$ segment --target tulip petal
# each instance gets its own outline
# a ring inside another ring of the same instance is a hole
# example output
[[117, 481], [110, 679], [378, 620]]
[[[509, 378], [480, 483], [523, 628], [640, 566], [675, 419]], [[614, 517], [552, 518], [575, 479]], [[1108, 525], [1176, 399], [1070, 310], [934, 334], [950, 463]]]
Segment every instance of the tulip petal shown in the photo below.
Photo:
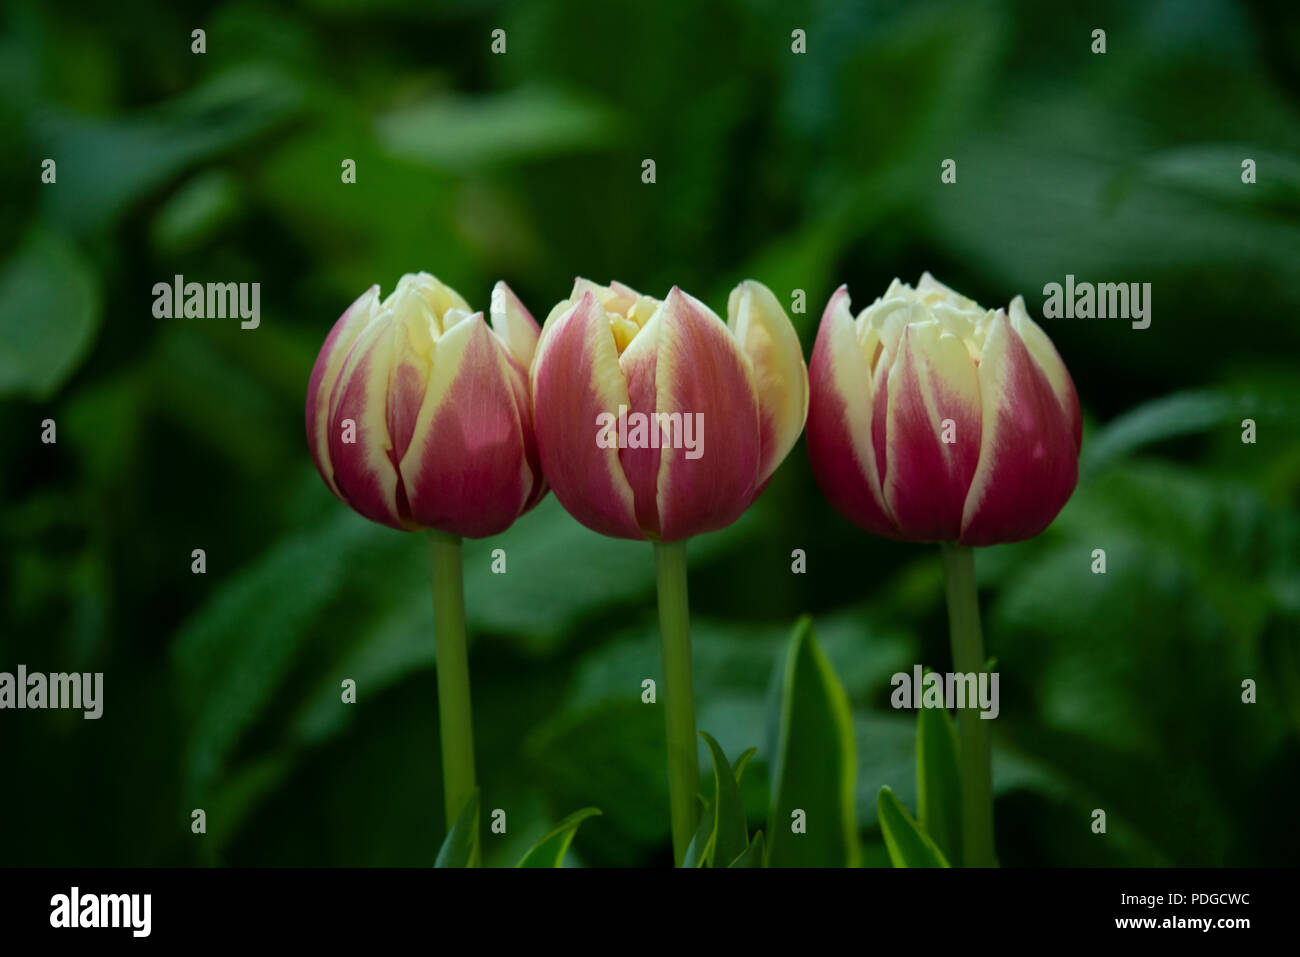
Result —
[[531, 366], [540, 330], [532, 315], [504, 281], [500, 281], [493, 287], [490, 303], [491, 328], [509, 348], [513, 357], [526, 372]]
[[398, 475], [390, 457], [391, 443], [388, 425], [387, 401], [391, 363], [396, 339], [388, 323], [378, 322], [367, 326], [349, 351], [332, 391], [329, 407], [327, 442], [333, 481], [340, 497], [363, 516], [398, 529], [405, 527], [398, 495]]
[[681, 429], [697, 448], [689, 451], [679, 435], [672, 436], [674, 447], [662, 449], [658, 493], [661, 540], [669, 542], [729, 526], [748, 508], [761, 486], [758, 479], [760, 457], [760, 418], [753, 373], [723, 321], [704, 304], [674, 287], [661, 307], [656, 373], [657, 413], [681, 416]]
[[402, 293], [408, 290], [417, 292], [436, 316], [442, 316], [450, 310], [455, 310], [469, 315], [473, 311], [463, 297], [455, 290], [427, 272], [403, 275], [397, 285], [393, 298], [403, 298]]
[[[387, 403], [388, 429], [391, 446], [389, 454], [395, 469], [406, 454], [414, 435], [432, 367], [431, 359], [438, 322], [429, 299], [422, 295], [403, 296], [393, 305], [388, 318], [390, 333], [393, 337]], [[406, 507], [399, 503], [399, 512]]]
[[590, 293], [605, 312], [626, 313], [627, 309], [635, 302], [637, 294], [631, 289], [620, 284], [612, 284], [606, 287], [581, 277], [577, 277], [569, 298], [570, 303], [578, 303], [583, 295]]
[[900, 339], [898, 355], [889, 372], [885, 433], [888, 447], [884, 494], [896, 524], [914, 541], [956, 540], [961, 533], [963, 504], [979, 459], [982, 427], [980, 391], [975, 364], [961, 338], [943, 332], [937, 320], [909, 324]]
[[532, 390], [537, 446], [544, 474], [564, 508], [584, 525], [609, 536], [637, 539], [644, 538], [636, 517], [633, 492], [620, 463], [617, 442], [604, 449], [597, 442], [601, 414], [616, 416], [620, 405], [629, 405], [628, 391], [605, 310], [594, 294], [587, 290], [573, 306], [548, 318], [537, 348], [532, 371]]
[[1028, 314], [1022, 296], [1016, 296], [1010, 305], [1009, 318], [1012, 326], [1020, 336], [1026, 347], [1042, 369], [1065, 414], [1072, 424], [1076, 445], [1076, 454], [1080, 447], [1082, 430], [1081, 414], [1076, 390], [1066, 367], [1050, 339]]
[[532, 473], [532, 491], [523, 510], [528, 511], [544, 497], [548, 489], [540, 465], [535, 436], [533, 407], [530, 383], [531, 368], [540, 334], [540, 330], [531, 314], [503, 281], [498, 282], [492, 293], [492, 321], [494, 332], [505, 342], [507, 357], [515, 374], [509, 376], [521, 422], [525, 456]]
[[658, 499], [659, 481], [662, 458], [662, 432], [655, 414], [658, 410], [657, 369], [664, 320], [662, 308], [640, 329], [619, 358], [619, 364], [626, 382], [628, 395], [627, 419], [629, 438], [633, 435], [639, 419], [645, 433], [639, 442], [633, 441], [619, 450], [619, 462], [633, 492], [637, 523], [647, 538], [656, 539], [661, 535]]
[[1001, 309], [989, 326], [978, 371], [983, 408], [981, 454], [964, 507], [961, 544], [982, 545], [1021, 540], [1035, 536], [1049, 525], [1076, 486], [1078, 471], [1076, 427], [1053, 390], [1052, 383]]
[[754, 280], [745, 280], [732, 291], [728, 305], [728, 326], [742, 352], [750, 360], [759, 404], [762, 449], [758, 478], [759, 485], [764, 484], [793, 447], [803, 429], [808, 414], [809, 396], [808, 374], [798, 337], [785, 311], [768, 287]]
[[431, 368], [411, 441], [399, 465], [412, 522], [467, 537], [478, 538], [503, 532], [521, 512], [535, 490], [535, 474], [525, 455], [524, 423], [517, 402], [518, 392], [511, 380], [521, 375], [503, 343], [490, 331], [479, 312], [455, 324], [434, 342]]
[[307, 437], [309, 450], [320, 474], [335, 496], [340, 494], [334, 482], [328, 451], [329, 408], [330, 398], [348, 352], [371, 318], [373, 310], [378, 301], [379, 285], [373, 285], [348, 307], [333, 326], [316, 358], [309, 380], [305, 404]]
[[807, 444], [814, 474], [825, 497], [844, 517], [871, 533], [892, 538], [902, 537], [884, 505], [873, 437], [874, 409], [871, 360], [876, 346], [873, 337], [870, 352], [862, 348], [849, 306], [847, 286], [841, 286], [830, 298], [822, 317], [810, 364], [810, 405], [807, 426]]

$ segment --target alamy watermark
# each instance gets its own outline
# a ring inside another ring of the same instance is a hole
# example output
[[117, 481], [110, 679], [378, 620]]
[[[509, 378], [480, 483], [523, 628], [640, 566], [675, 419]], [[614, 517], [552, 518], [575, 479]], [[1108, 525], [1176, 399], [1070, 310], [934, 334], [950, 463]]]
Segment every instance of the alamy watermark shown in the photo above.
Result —
[[77, 886], [73, 886], [68, 894], [56, 894], [51, 897], [50, 926], [54, 928], [128, 928], [136, 938], [148, 937], [151, 932], [151, 894], [82, 894]]
[[241, 329], [256, 329], [260, 322], [260, 283], [211, 282], [207, 283], [185, 282], [182, 275], [176, 274], [172, 283], [158, 282], [153, 287], [153, 315], [158, 318], [241, 318]]
[[1123, 318], [1132, 320], [1131, 325], [1133, 329], [1147, 329], [1151, 322], [1151, 283], [1096, 283], [1086, 282], [1076, 283], [1073, 274], [1067, 274], [1065, 284], [1051, 282], [1043, 286], [1043, 316], [1047, 318]]
[[965, 673], [950, 673], [924, 672], [920, 664], [914, 666], [912, 673], [898, 672], [891, 677], [891, 684], [894, 689], [889, 699], [895, 709], [943, 708], [956, 709], [979, 709], [981, 719], [995, 719], [1000, 712], [998, 688], [999, 676], [997, 672]]
[[703, 456], [703, 413], [628, 412], [627, 405], [619, 405], [617, 414], [603, 411], [596, 416], [596, 443], [599, 448], [639, 449], [652, 448], [679, 448], [685, 450], [685, 459], [696, 460]]
[[19, 664], [15, 673], [0, 672], [0, 709], [79, 709], [84, 711], [83, 718], [91, 720], [100, 718], [103, 712], [102, 673], [52, 673], [28, 672], [25, 665]]

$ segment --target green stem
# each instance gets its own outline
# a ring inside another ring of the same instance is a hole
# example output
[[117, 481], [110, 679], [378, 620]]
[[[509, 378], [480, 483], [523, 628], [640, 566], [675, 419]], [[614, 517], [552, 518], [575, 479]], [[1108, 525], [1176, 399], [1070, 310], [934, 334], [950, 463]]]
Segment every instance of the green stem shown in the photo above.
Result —
[[432, 564], [432, 581], [440, 735], [443, 769], [446, 825], [450, 829], [474, 791], [475, 775], [470, 687], [464, 609], [461, 538], [457, 536], [431, 529], [429, 535]]
[[663, 668], [665, 712], [672, 834], [675, 865], [681, 866], [696, 828], [699, 765], [695, 724], [691, 649], [690, 645], [685, 542], [654, 544], [657, 580]]
[[[960, 746], [963, 862], [965, 866], [988, 867], [996, 866], [994, 843], [991, 762], [991, 742], [988, 721], [981, 718], [981, 710], [970, 701], [957, 717]], [[954, 672], [978, 675], [986, 670], [974, 572], [974, 554], [972, 548], [944, 542], [941, 547], [945, 572], [953, 665]]]

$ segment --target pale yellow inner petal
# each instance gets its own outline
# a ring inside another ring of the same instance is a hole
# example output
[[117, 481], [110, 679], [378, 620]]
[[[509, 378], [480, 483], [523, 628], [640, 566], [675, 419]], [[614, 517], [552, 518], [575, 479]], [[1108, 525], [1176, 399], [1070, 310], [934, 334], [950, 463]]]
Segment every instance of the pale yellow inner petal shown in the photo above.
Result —
[[576, 282], [570, 299], [557, 305], [552, 315], [577, 303], [585, 293], [591, 293], [606, 314], [619, 356], [623, 354], [641, 330], [658, 310], [662, 302], [651, 297], [641, 295], [628, 287], [616, 283], [609, 287], [600, 286], [588, 280], [579, 278]]
[[902, 334], [909, 325], [934, 325], [942, 338], [960, 340], [977, 367], [981, 360], [985, 339], [996, 312], [984, 308], [974, 301], [957, 293], [925, 273], [915, 288], [895, 278], [885, 294], [860, 313], [856, 320], [859, 344], [866, 355], [874, 373], [880, 364], [890, 364], [897, 353]]
[[437, 340], [457, 325], [474, 314], [464, 299], [455, 291], [429, 273], [403, 274], [392, 292], [382, 301], [374, 304], [371, 322], [394, 322], [404, 329], [410, 349], [419, 356], [430, 359]]

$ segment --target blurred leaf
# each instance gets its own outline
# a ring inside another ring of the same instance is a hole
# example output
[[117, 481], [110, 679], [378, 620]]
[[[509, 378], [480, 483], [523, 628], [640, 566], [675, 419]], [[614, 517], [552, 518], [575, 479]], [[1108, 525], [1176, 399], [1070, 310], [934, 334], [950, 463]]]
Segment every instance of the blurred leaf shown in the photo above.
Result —
[[611, 112], [582, 98], [554, 89], [525, 88], [473, 98], [442, 97], [422, 103], [400, 107], [380, 116], [376, 122], [377, 138], [394, 155], [441, 168], [459, 169], [478, 168], [492, 163], [513, 162], [598, 147], [611, 141], [617, 128]]
[[856, 810], [860, 826], [866, 827], [876, 822], [877, 801], [873, 798], [881, 785], [887, 785], [909, 803], [914, 802], [917, 781], [916, 762], [916, 725], [911, 715], [904, 716], [891, 709], [889, 713], [861, 710], [855, 711], [853, 724], [857, 758]]
[[929, 836], [922, 831], [888, 787], [881, 787], [878, 798], [878, 816], [886, 845], [893, 865], [900, 868], [921, 867], [949, 867], [948, 862]]
[[223, 851], [237, 836], [251, 814], [268, 795], [283, 786], [291, 770], [291, 763], [285, 756], [277, 755], [265, 759], [249, 762], [223, 779], [219, 788], [214, 789], [206, 799], [207, 825], [205, 853], [210, 854], [213, 861], [219, 861]]
[[705, 732], [700, 732], [708, 747], [712, 758], [715, 786], [713, 809], [715, 819], [713, 857], [716, 862], [732, 861], [746, 849], [748, 842], [747, 824], [736, 778], [726, 757], [714, 738]]
[[[150, 357], [155, 414], [172, 422], [247, 475], [261, 476], [271, 464], [287, 461], [302, 462], [298, 449], [286, 450], [282, 439], [264, 425], [282, 414], [274, 396], [237, 356], [230, 355], [223, 338], [242, 335], [237, 323], [219, 329], [183, 323], [164, 325]], [[213, 402], [213, 396], [221, 396], [221, 402]]]
[[525, 749], [534, 767], [542, 771], [540, 778], [553, 804], [585, 800], [603, 809], [607, 837], [641, 849], [659, 845], [667, 836], [668, 798], [665, 774], [666, 757], [662, 714], [656, 709], [643, 704], [631, 694], [621, 700], [613, 700], [571, 713], [562, 713], [536, 728], [528, 737]]
[[[572, 626], [586, 613], [653, 592], [654, 578], [652, 552], [644, 543], [620, 540], [597, 534], [575, 522], [551, 495], [502, 535], [466, 543], [466, 611], [475, 627], [514, 634], [536, 652], [553, 646], [554, 641], [566, 639]], [[511, 601], [499, 601], [501, 576], [491, 574], [492, 550], [502, 547], [507, 552]], [[558, 560], [564, 555], [582, 555], [582, 561]]]
[[191, 251], [212, 240], [219, 230], [234, 218], [240, 209], [241, 197], [238, 181], [228, 172], [221, 170], [203, 172], [179, 188], [158, 212], [152, 223], [150, 238], [157, 253], [162, 257], [174, 256]]
[[[1280, 213], [1300, 213], [1300, 165], [1293, 157], [1267, 150], [1260, 150], [1257, 144], [1238, 143], [1186, 146], [1180, 146], [1139, 157], [1131, 167], [1118, 174], [1108, 193], [1114, 201], [1130, 191], [1160, 187], [1182, 189], [1206, 199], [1235, 206], [1245, 203], [1276, 207]], [[1241, 179], [1243, 161], [1246, 157], [1255, 160], [1257, 181], [1244, 188]]]
[[[336, 594], [352, 563], [349, 556], [356, 542], [372, 538], [374, 526], [350, 512], [340, 508], [322, 528], [289, 538], [218, 587], [176, 638], [173, 647], [179, 697], [195, 712], [187, 748], [184, 777], [189, 791], [200, 793], [222, 768], [241, 737], [268, 704], [293, 663], [307, 626]], [[215, 553], [207, 555], [210, 569], [220, 559]]]
[[918, 812], [921, 827], [932, 839], [945, 858], [956, 866], [961, 866], [961, 787], [958, 756], [958, 739], [955, 726], [946, 708], [921, 707], [918, 711], [917, 736], [917, 778]]
[[748, 847], [727, 866], [734, 868], [758, 868], [764, 866], [765, 841], [762, 830], [758, 830]]
[[[769, 865], [773, 866], [856, 866], [858, 855], [855, 810], [855, 762], [852, 720], [846, 695], [813, 636], [811, 619], [805, 617], [795, 626], [789, 645], [783, 684], [781, 729], [772, 772], [772, 804], [768, 830], [770, 837]], [[803, 811], [807, 833], [793, 833], [791, 825], [793, 811]]]
[[54, 394], [87, 356], [100, 323], [101, 307], [98, 279], [73, 244], [49, 229], [39, 228], [29, 232], [19, 249], [0, 269], [0, 396], [18, 394], [42, 401]]
[[299, 84], [286, 74], [259, 66], [239, 66], [218, 75], [170, 101], [143, 111], [132, 118], [108, 120], [55, 113], [43, 117], [38, 131], [48, 155], [59, 157], [58, 186], [46, 192], [52, 218], [78, 234], [105, 228], [133, 204], [189, 166], [233, 150], [290, 119], [301, 108], [302, 92]]
[[516, 866], [520, 868], [555, 868], [562, 867], [564, 857], [579, 827], [584, 820], [601, 814], [600, 809], [589, 807], [575, 812], [564, 819], [532, 848]]
[[[343, 589], [377, 608], [367, 629], [339, 637], [349, 649], [337, 667], [303, 690], [295, 730], [301, 740], [318, 742], [348, 719], [337, 707], [339, 674], [363, 679], [371, 696], [413, 671], [432, 667], [431, 612], [422, 569], [427, 561], [417, 540], [374, 526], [329, 499], [324, 526], [286, 537], [279, 546], [219, 585], [178, 636], [175, 653], [182, 672], [185, 701], [201, 702], [188, 753], [189, 779], [197, 784], [213, 774], [271, 701], [273, 692], [297, 659], [309, 630]], [[591, 533], [574, 522], [551, 497], [501, 536], [467, 543], [465, 561], [467, 620], [472, 630], [514, 634], [526, 649], [547, 651], [586, 615], [653, 591], [653, 565], [649, 549]], [[505, 548], [509, 559], [511, 602], [499, 601], [501, 576], [492, 574], [492, 549]], [[366, 594], [356, 577], [343, 574], [360, 564], [382, 584], [387, 592]], [[556, 554], [587, 556], [583, 562], [555, 561]], [[704, 536], [697, 551], [707, 554], [710, 545]], [[311, 495], [324, 495], [313, 480]]]
[[[996, 635], [1004, 682], [1014, 679], [1020, 690], [1003, 689], [1002, 735], [1064, 782], [1086, 807], [1106, 806], [1112, 832], [1128, 831], [1120, 859], [1138, 863], [1218, 864], [1229, 858], [1244, 799], [1229, 785], [1283, 747], [1285, 731], [1273, 699], [1243, 709], [1239, 702], [1241, 677], [1264, 673], [1259, 649], [1280, 589], [1300, 580], [1300, 514], [1273, 506], [1243, 481], [1161, 463], [1136, 461], [1116, 463], [1082, 485], [1047, 537], [1020, 546], [1032, 557], [1004, 587], [990, 609], [988, 633]], [[1179, 690], [1177, 696], [1152, 693], [1153, 673]], [[1106, 574], [1092, 573], [1095, 548], [1106, 550]], [[1202, 742], [1228, 737], [1237, 744], [1206, 751]], [[1126, 786], [1135, 775], [1147, 782], [1143, 789]], [[1190, 821], [1196, 821], [1194, 841], [1186, 836]], [[1090, 863], [1115, 863], [1117, 858], [1093, 858]], [[1096, 853], [1072, 848], [1073, 856]]]
[[1086, 443], [1081, 456], [1081, 472], [1088, 475], [1141, 447], [1174, 437], [1202, 432], [1218, 427], [1229, 427], [1240, 437], [1242, 418], [1293, 424], [1300, 409], [1248, 394], [1232, 394], [1221, 391], [1188, 391], [1166, 396], [1143, 404], [1116, 417]]
[[381, 694], [412, 672], [433, 667], [435, 663], [430, 596], [413, 590], [410, 595], [380, 611], [362, 639], [352, 643], [352, 647], [322, 679], [314, 692], [306, 695], [294, 721], [293, 736], [303, 743], [318, 744], [343, 728], [350, 717], [349, 711], [338, 708], [340, 680], [349, 677], [370, 697]]
[[434, 864], [434, 868], [463, 868], [472, 866], [478, 856], [480, 839], [479, 834], [480, 794], [476, 787], [445, 838]]

